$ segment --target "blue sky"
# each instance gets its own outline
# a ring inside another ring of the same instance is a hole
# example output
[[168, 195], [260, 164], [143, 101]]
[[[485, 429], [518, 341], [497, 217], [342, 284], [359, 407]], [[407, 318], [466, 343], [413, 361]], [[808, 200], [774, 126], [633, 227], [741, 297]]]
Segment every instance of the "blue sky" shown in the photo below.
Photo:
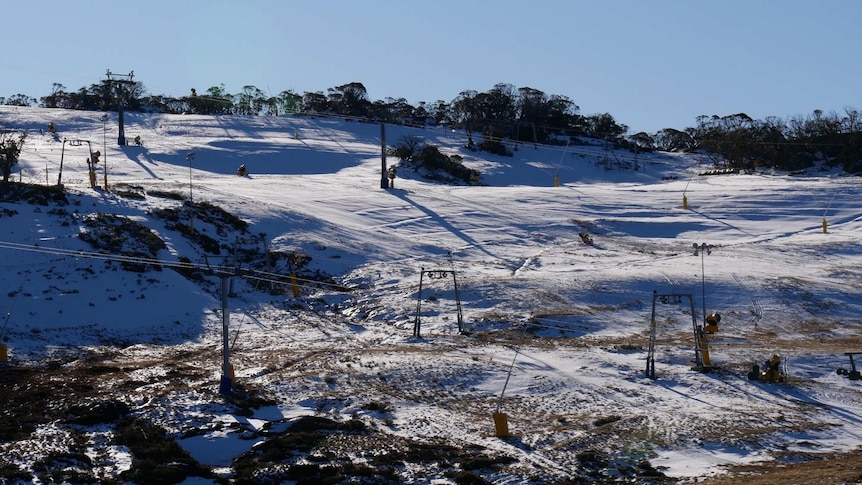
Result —
[[23, 94], [37, 98], [49, 94], [53, 83], [61, 83], [71, 92], [100, 81], [108, 70], [122, 75], [133, 71], [150, 93], [180, 96], [223, 84], [230, 94], [249, 84], [274, 94], [290, 88], [296, 92], [321, 91], [353, 81], [364, 83], [370, 99], [405, 98], [412, 104], [454, 99], [463, 90], [487, 91], [499, 82], [569, 97], [584, 114], [609, 113], [633, 132], [695, 126], [697, 115], [725, 115], [743, 112], [755, 118], [807, 115], [816, 109], [843, 114], [845, 107], [862, 108], [860, 91], [862, 40], [862, 3], [854, 0], [713, 0], [575, 0], [491, 1], [329, 0], [307, 1], [275, 0], [150, 0], [143, 2], [45, 0], [15, 4], [15, 22], [4, 22], [0, 40], [6, 54], [0, 60], [0, 96]]

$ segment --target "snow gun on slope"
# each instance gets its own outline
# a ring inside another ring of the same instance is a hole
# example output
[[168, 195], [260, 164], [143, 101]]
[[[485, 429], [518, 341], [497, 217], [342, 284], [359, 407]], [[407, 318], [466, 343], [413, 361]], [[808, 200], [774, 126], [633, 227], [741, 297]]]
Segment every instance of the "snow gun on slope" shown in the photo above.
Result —
[[771, 358], [766, 361], [762, 367], [757, 364], [752, 365], [752, 369], [748, 374], [748, 380], [772, 383], [782, 383], [786, 382], [786, 370], [782, 363], [781, 358], [775, 353]]

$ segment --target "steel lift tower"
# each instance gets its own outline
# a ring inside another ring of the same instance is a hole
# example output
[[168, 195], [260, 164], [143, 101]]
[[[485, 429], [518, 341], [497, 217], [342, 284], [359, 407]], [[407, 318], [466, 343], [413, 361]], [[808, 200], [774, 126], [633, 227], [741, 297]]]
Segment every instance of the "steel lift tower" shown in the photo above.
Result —
[[113, 73], [108, 69], [106, 75], [108, 84], [116, 88], [118, 119], [118, 146], [126, 146], [126, 141], [124, 131], [124, 123], [123, 108], [125, 93], [126, 92], [125, 87], [135, 83], [133, 80], [134, 75], [133, 71], [125, 75], [119, 75]]

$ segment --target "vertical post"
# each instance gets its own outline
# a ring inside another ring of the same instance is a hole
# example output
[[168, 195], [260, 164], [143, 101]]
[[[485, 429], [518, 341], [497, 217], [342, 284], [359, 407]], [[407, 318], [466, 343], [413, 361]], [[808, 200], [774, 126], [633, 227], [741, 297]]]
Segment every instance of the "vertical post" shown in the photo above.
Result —
[[58, 187], [62, 187], [62, 181], [61, 183], [63, 164], [65, 149], [66, 140], [64, 137], [63, 142], [61, 149], [61, 158], [58, 176], [58, 180], [57, 185]]
[[104, 186], [105, 191], [109, 190], [108, 189], [108, 180], [107, 161], [106, 138], [106, 122], [108, 117], [106, 112], [102, 115], [103, 127], [103, 148], [104, 152], [103, 156]]
[[454, 268], [452, 271], [456, 303], [457, 315], [457, 319], [458, 329], [459, 335], [462, 331], [462, 322], [463, 322], [461, 301], [459, 288], [455, 271], [454, 272]]
[[656, 329], [656, 301], [658, 297], [657, 291], [653, 290], [652, 310], [650, 324], [650, 335], [645, 373], [645, 377], [651, 379], [656, 379], [655, 368], [655, 361]]
[[[571, 140], [568, 140], [566, 146], [561, 155], [558, 165], [557, 169], [554, 175], [554, 187], [559, 187], [560, 183], [558, 173], [563, 164], [563, 160], [567, 152]], [[535, 124], [533, 122], [534, 143], [537, 143], [535, 128]]]
[[190, 202], [193, 202], [193, 190], [192, 167], [192, 161], [195, 157], [194, 152], [189, 152], [186, 157], [189, 164], [189, 180], [190, 198]]
[[298, 297], [300, 295], [300, 291], [297, 278], [295, 274], [291, 274], [290, 276], [290, 280], [291, 284], [292, 294], [294, 297]]
[[87, 160], [89, 177], [91, 188], [96, 188], [96, 181], [95, 162], [92, 149], [91, 143], [88, 141], [86, 141], [87, 145], [88, 145], [89, 157]]
[[702, 367], [705, 372], [711, 370], [711, 362], [710, 358], [708, 345], [706, 339], [706, 335], [702, 327], [699, 327], [698, 330], [698, 344], [701, 350]]
[[703, 361], [701, 355], [701, 347], [702, 341], [700, 338], [699, 326], [697, 323], [695, 305], [693, 296], [690, 296], [689, 300], [690, 302], [690, 310], [692, 315], [693, 325], [693, 334], [695, 341], [695, 364], [697, 369], [703, 368]]
[[221, 296], [223, 327], [223, 357], [222, 372], [219, 390], [220, 394], [227, 395], [231, 393], [232, 384], [229, 351], [229, 320], [228, 297], [228, 274], [222, 272], [221, 277], [222, 283]]
[[380, 123], [381, 135], [381, 189], [387, 189], [389, 188], [387, 171], [386, 152], [385, 123]]
[[701, 270], [702, 278], [702, 309], [703, 311], [702, 316], [704, 324], [706, 323], [706, 317], [707, 315], [706, 311], [705, 288], [705, 284], [704, 261], [704, 252], [707, 250], [703, 247], [706, 244], [702, 244], [701, 258], [702, 262], [702, 272]]
[[195, 157], [195, 152], [189, 152], [186, 157], [189, 163], [189, 182], [190, 198], [189, 203], [190, 215], [190, 219], [189, 226], [190, 232], [194, 233], [194, 219], [193, 196], [192, 171], [192, 161]]
[[421, 268], [420, 275], [420, 279], [419, 288], [417, 294], [417, 308], [415, 317], [414, 321], [414, 325], [413, 336], [419, 339], [420, 335], [420, 323], [421, 301], [422, 287], [423, 279], [425, 271], [424, 268]]
[[121, 91], [122, 88], [118, 86], [118, 121], [119, 125], [118, 134], [118, 146], [125, 146], [126, 144], [125, 136], [124, 131], [124, 116]]
[[828, 224], [826, 219], [826, 215], [827, 215], [832, 203], [833, 203], [834, 199], [837, 195], [837, 190], [833, 195], [823, 214], [822, 223], [822, 233], [827, 235], [828, 231]]
[[698, 244], [694, 242], [693, 246], [694, 250], [694, 255], [697, 256], [700, 252], [701, 260], [702, 290], [703, 322], [706, 326], [706, 321], [707, 315], [706, 311], [705, 288], [705, 276], [704, 259], [705, 255], [711, 253], [712, 246], [705, 243]]

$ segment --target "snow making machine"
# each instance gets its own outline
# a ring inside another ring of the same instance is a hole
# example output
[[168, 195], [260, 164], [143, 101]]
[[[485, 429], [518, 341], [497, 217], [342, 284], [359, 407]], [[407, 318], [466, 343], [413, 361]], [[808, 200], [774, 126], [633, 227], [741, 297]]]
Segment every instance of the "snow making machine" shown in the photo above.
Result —
[[762, 367], [757, 364], [752, 365], [752, 369], [748, 374], [748, 380], [772, 383], [782, 383], [786, 382], [786, 370], [782, 363], [780, 356], [775, 354], [766, 361]]
[[858, 380], [862, 379], [862, 374], [857, 370], [854, 358], [855, 355], [862, 355], [862, 352], [847, 352], [845, 353], [849, 358], [851, 368], [849, 370], [842, 367], [837, 369], [836, 372], [839, 375], [846, 377], [850, 380]]

